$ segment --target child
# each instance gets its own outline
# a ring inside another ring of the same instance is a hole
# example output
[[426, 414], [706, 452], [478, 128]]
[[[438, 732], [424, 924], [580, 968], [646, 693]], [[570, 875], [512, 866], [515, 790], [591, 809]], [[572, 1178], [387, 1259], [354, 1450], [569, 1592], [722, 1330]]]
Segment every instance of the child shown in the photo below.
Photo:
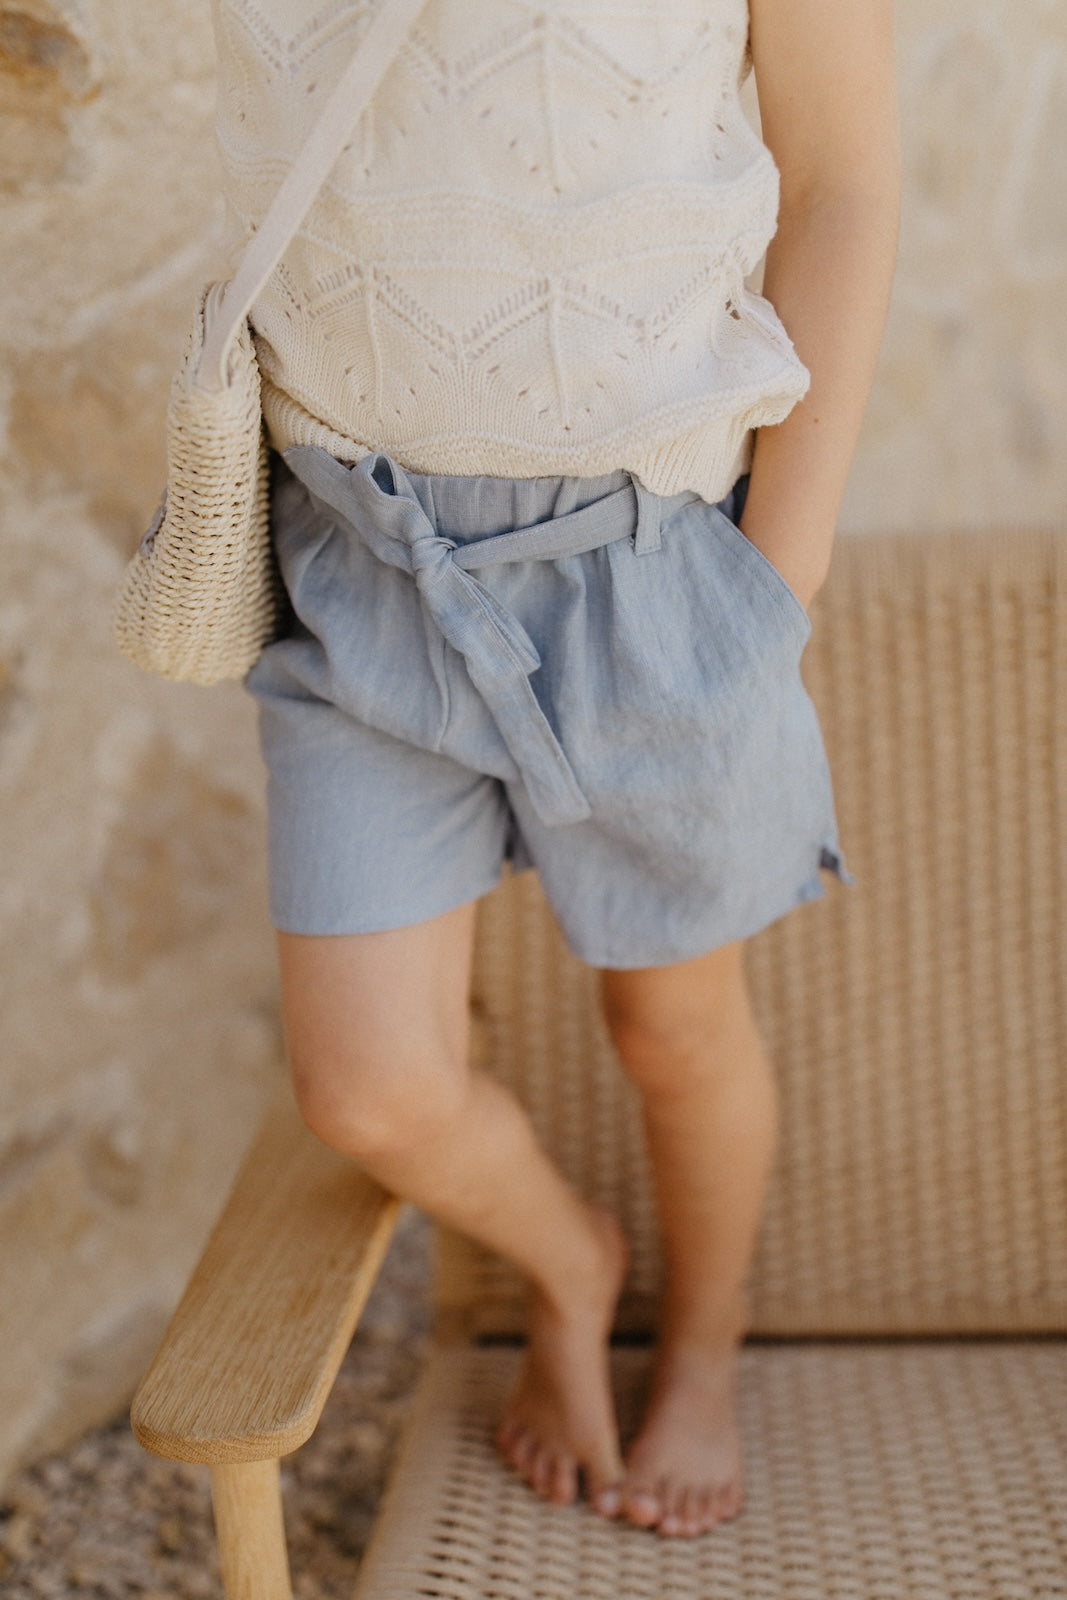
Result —
[[[566, 1504], [583, 1488], [596, 1510], [669, 1535], [696, 1536], [739, 1510], [743, 1473], [733, 1394], [745, 1280], [774, 1146], [776, 1097], [742, 978], [743, 941], [841, 870], [821, 736], [797, 671], [876, 357], [895, 247], [897, 188], [891, 0], [430, 0], [255, 311], [267, 425], [279, 453], [272, 520], [293, 622], [251, 671], [269, 774], [272, 911], [278, 930], [285, 1025], [296, 1092], [309, 1126], [396, 1192], [513, 1260], [531, 1280], [530, 1352], [497, 1442], [538, 1494]], [[574, 951], [600, 968], [606, 1017], [623, 1065], [640, 1089], [666, 1249], [668, 1284], [653, 1394], [641, 1429], [623, 1461], [610, 1397], [606, 1344], [627, 1255], [618, 1224], [577, 1197], [546, 1157], [516, 1102], [467, 1060], [467, 1003], [475, 903], [508, 859], [537, 868]], [[215, 0], [220, 66], [219, 133], [232, 213], [248, 233], [375, 10], [340, 0]], [[747, 126], [737, 99], [750, 53], [756, 69], [766, 147]], [[745, 287], [778, 221], [764, 280], [769, 303]]]

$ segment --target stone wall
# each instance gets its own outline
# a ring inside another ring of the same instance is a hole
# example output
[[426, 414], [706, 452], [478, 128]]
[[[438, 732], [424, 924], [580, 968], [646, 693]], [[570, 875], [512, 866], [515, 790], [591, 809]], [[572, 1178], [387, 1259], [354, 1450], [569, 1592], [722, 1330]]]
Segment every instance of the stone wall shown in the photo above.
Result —
[[[212, 54], [206, 0], [0, 0], [0, 519], [4, 580], [0, 593], [0, 994], [5, 1089], [0, 1112], [0, 1473], [110, 1414], [127, 1395], [210, 1221], [259, 1105], [281, 1071], [271, 941], [263, 902], [261, 780], [249, 710], [238, 691], [178, 688], [141, 676], [113, 652], [105, 622], [110, 593], [158, 494], [164, 401], [195, 285], [212, 270], [219, 223], [210, 135]], [[900, 270], [882, 365], [843, 517], [845, 530], [1061, 523], [1067, 506], [1067, 317], [1067, 195], [1061, 133], [1067, 113], [1067, 15], [1057, 1], [900, 0], [900, 68], [906, 139], [906, 199]]]
[[0, 993], [4, 1088], [0, 1124], [0, 1476], [14, 1461], [55, 1446], [120, 1405], [148, 1356], [212, 1217], [268, 1086], [281, 1072], [270, 931], [264, 908], [261, 785], [250, 714], [239, 689], [197, 690], [143, 677], [115, 652], [106, 612], [120, 571], [160, 491], [163, 407], [196, 284], [212, 270], [220, 219], [211, 135], [213, 53], [207, 4], [134, 0], [21, 0], [0, 4], [0, 516], [4, 579], [0, 594]]

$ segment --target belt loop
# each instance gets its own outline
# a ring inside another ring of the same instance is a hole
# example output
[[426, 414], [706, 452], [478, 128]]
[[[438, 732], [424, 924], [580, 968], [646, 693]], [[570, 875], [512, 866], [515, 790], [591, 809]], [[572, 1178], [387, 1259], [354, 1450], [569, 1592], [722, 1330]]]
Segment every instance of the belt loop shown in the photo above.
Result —
[[635, 554], [644, 555], [659, 550], [661, 545], [661, 498], [645, 488], [632, 474], [631, 481], [636, 496], [637, 520], [633, 540]]

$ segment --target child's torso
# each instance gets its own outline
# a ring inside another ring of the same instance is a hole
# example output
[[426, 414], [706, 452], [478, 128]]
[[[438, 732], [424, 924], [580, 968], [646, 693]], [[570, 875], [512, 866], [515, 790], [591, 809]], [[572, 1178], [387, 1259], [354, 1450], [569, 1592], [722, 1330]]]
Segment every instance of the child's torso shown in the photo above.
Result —
[[[769, 305], [747, 292], [744, 282], [774, 231], [777, 202], [776, 167], [739, 106], [748, 24], [746, 0], [677, 0], [670, 5], [594, 0], [429, 0], [256, 309], [267, 416], [276, 443], [316, 442], [349, 459], [383, 447], [413, 470], [527, 476], [558, 472], [593, 475], [625, 466], [662, 493], [687, 488], [717, 500], [738, 474], [750, 428], [782, 417], [803, 392], [807, 378]], [[371, 9], [342, 0], [215, 0], [220, 78], [218, 129], [237, 247], [260, 217], [357, 43]]]

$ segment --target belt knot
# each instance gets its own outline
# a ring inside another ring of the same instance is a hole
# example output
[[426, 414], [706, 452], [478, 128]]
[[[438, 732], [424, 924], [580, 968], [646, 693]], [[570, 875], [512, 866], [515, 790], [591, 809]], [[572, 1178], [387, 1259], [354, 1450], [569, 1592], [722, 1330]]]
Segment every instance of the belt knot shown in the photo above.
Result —
[[457, 547], [455, 541], [434, 533], [421, 534], [412, 541], [409, 546], [412, 571], [416, 578], [424, 576], [431, 578], [443, 576], [445, 568], [451, 561], [453, 553]]

